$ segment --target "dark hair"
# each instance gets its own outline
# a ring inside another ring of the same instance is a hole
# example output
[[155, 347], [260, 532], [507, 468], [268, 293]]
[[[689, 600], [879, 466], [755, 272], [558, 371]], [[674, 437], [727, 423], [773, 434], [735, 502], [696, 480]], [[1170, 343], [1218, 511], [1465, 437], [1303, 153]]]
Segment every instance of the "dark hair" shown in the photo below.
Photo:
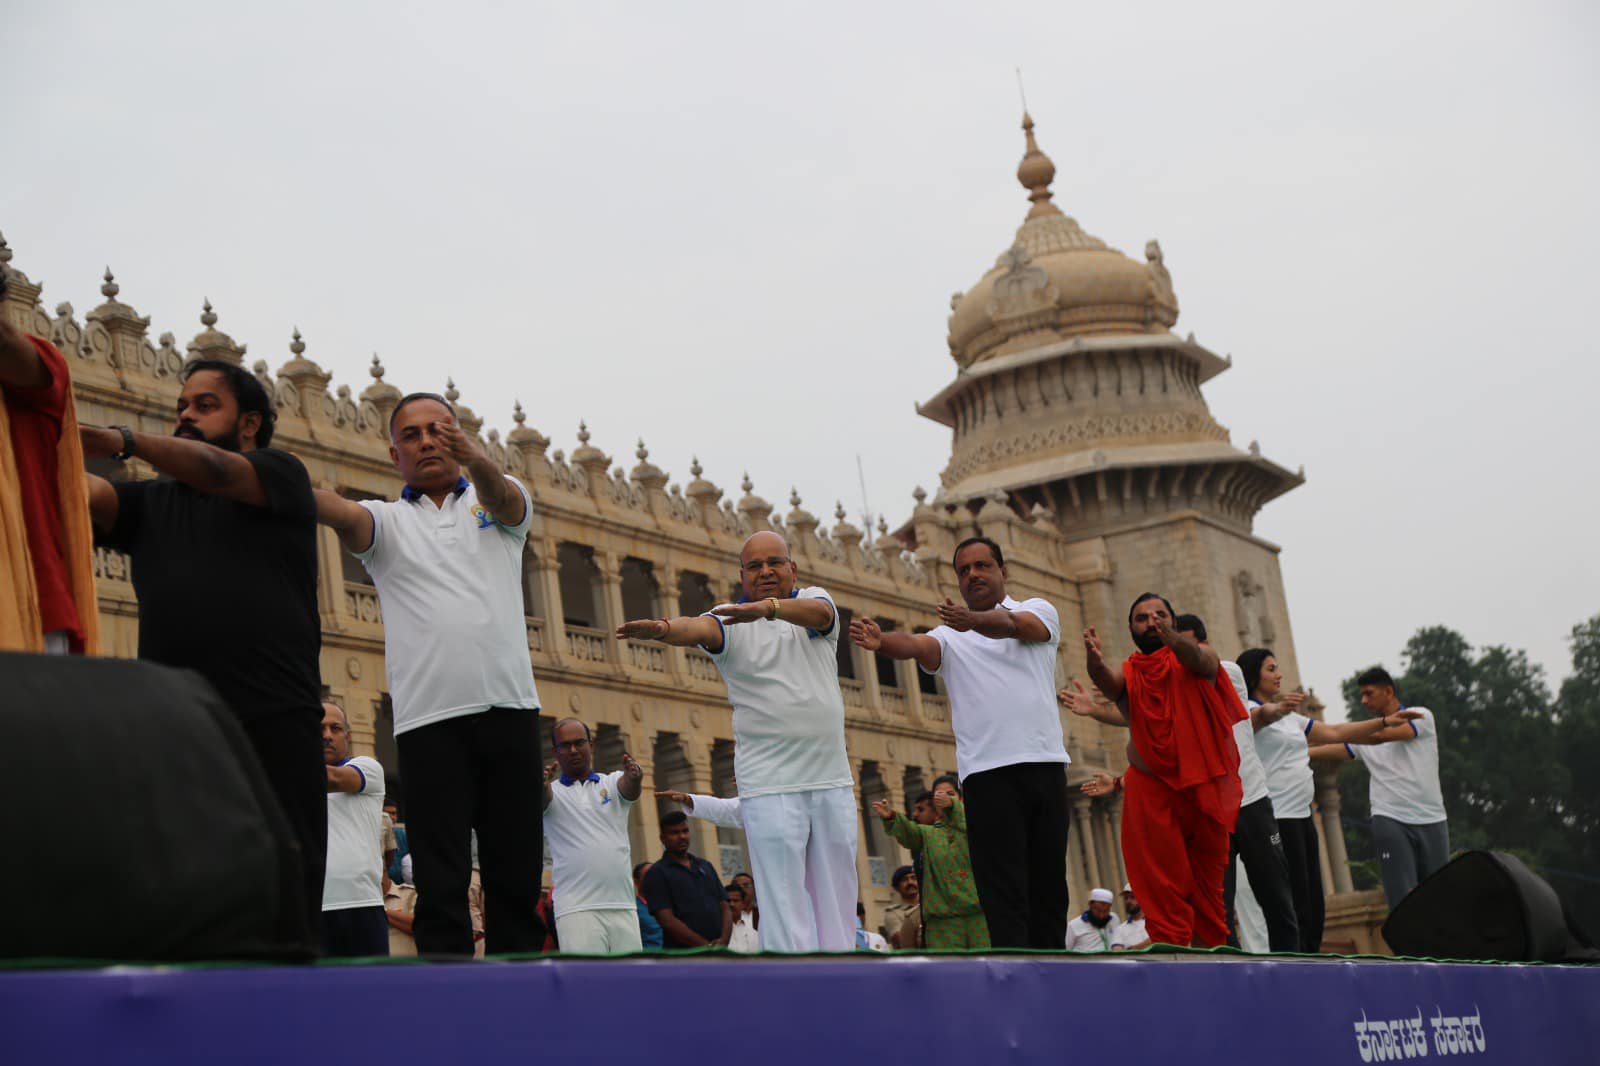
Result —
[[1175, 614], [1175, 610], [1168, 599], [1160, 594], [1153, 592], [1145, 592], [1138, 596], [1129, 608], [1128, 620], [1131, 624], [1134, 611], [1140, 603], [1153, 599], [1160, 599], [1166, 607], [1169, 614]]
[[389, 418], [389, 433], [392, 439], [395, 421], [401, 410], [411, 403], [424, 400], [430, 400], [438, 403], [445, 407], [451, 414], [452, 418], [456, 417], [456, 412], [453, 406], [444, 396], [430, 392], [413, 392], [402, 397], [392, 412]]
[[955, 774], [947, 773], [936, 777], [931, 785], [935, 790], [940, 783], [948, 783], [954, 790], [959, 799], [963, 794], [959, 778]]
[[267, 448], [272, 440], [277, 415], [270, 395], [260, 380], [252, 373], [241, 366], [221, 360], [199, 359], [186, 364], [182, 372], [182, 379], [186, 384], [195, 372], [214, 371], [222, 375], [239, 408], [240, 414], [255, 413], [261, 415], [261, 424], [255, 435], [255, 447]]
[[997, 565], [1002, 567], [1005, 565], [1003, 553], [999, 545], [990, 538], [982, 536], [974, 536], [961, 541], [956, 547], [952, 555], [952, 567], [956, 566], [954, 561], [963, 549], [974, 544], [983, 544], [989, 548]]
[[553, 724], [550, 731], [551, 745], [553, 749], [556, 744], [555, 734], [557, 729], [563, 725], [574, 721], [584, 727], [585, 733], [585, 737], [592, 742], [593, 738], [592, 733], [587, 723], [575, 717], [568, 716], [560, 719]]
[[640, 876], [640, 871], [652, 865], [652, 863], [647, 861], [636, 864], [633, 868], [632, 875], [634, 880], [638, 880]]
[[1204, 623], [1197, 615], [1191, 614], [1178, 615], [1174, 620], [1173, 627], [1175, 631], [1192, 633], [1197, 640], [1203, 642], [1208, 639]]
[[933, 792], [929, 790], [923, 790], [914, 797], [911, 804], [913, 809], [918, 805], [925, 803], [933, 803]]
[[724, 886], [725, 892], [730, 893], [737, 892], [742, 896], [744, 893], [744, 887], [735, 881], [731, 881]]
[[1363, 686], [1386, 686], [1399, 691], [1391, 675], [1381, 667], [1375, 666], [1361, 672], [1356, 679], [1358, 687]]
[[906, 878], [915, 874], [915, 868], [911, 865], [904, 865], [895, 870], [891, 878], [891, 886], [897, 888]]
[[667, 812], [660, 819], [659, 825], [662, 830], [667, 828], [686, 823], [688, 819], [687, 813], [680, 809]]
[[857, 916], [864, 919], [865, 915], [865, 908], [863, 902], [858, 899], [856, 910]]
[[1262, 668], [1267, 658], [1275, 658], [1275, 653], [1269, 648], [1251, 648], [1241, 653], [1235, 661], [1244, 677], [1247, 694], [1253, 698], [1260, 682]]

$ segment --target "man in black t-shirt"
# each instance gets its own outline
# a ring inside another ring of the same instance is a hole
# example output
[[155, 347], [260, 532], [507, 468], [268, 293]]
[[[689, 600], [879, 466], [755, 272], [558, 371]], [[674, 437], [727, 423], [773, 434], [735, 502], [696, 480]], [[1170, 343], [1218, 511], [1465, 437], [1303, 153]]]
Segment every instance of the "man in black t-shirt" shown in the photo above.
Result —
[[173, 437], [133, 432], [125, 427], [81, 428], [85, 457], [140, 458], [167, 477], [151, 481], [112, 482], [90, 475], [90, 509], [101, 543], [131, 556], [133, 585], [139, 602], [139, 654], [142, 659], [194, 670], [206, 678], [240, 719], [299, 842], [304, 876], [303, 912], [313, 941], [317, 940], [326, 854], [326, 798], [321, 735], [320, 622], [317, 606], [316, 510], [308, 472], [294, 455], [269, 447], [276, 415], [265, 389], [249, 371], [225, 362], [200, 359], [186, 366]]

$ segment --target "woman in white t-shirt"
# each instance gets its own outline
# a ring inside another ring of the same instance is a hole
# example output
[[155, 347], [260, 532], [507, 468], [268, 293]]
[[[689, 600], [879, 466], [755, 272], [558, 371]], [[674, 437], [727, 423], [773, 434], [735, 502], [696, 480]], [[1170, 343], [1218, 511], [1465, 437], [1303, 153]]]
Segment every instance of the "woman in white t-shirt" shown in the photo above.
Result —
[[1282, 677], [1272, 650], [1253, 647], [1236, 659], [1251, 697], [1249, 702], [1257, 752], [1266, 773], [1268, 788], [1290, 867], [1291, 883], [1302, 952], [1313, 953], [1320, 951], [1325, 915], [1319, 839], [1312, 819], [1313, 781], [1308, 744], [1343, 743], [1367, 736], [1406, 719], [1408, 713], [1358, 722], [1333, 724], [1317, 721], [1298, 712], [1306, 696], [1296, 691], [1281, 695]]

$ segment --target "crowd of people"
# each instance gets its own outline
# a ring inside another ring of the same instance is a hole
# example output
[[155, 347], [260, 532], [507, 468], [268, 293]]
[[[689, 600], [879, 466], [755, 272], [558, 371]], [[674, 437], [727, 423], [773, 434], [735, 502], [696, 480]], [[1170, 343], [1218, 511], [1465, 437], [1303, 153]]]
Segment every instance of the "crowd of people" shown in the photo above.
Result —
[[[614, 638], [702, 648], [722, 674], [733, 709], [737, 798], [659, 792], [682, 806], [659, 817], [661, 858], [633, 866], [626, 832], [643, 774], [629, 755], [609, 774], [595, 770], [591, 726], [572, 717], [554, 724], [548, 765], [537, 724], [540, 699], [527, 652], [519, 574], [533, 500], [459, 425], [449, 399], [429, 392], [405, 395], [389, 415], [390, 455], [405, 486], [396, 501], [354, 501], [314, 487], [301, 460], [272, 445], [276, 412], [261, 382], [238, 365], [202, 359], [186, 364], [171, 435], [77, 425], [66, 363], [50, 343], [0, 322], [0, 541], [15, 592], [0, 598], [0, 647], [51, 654], [96, 653], [98, 624], [87, 560], [91, 537], [131, 556], [141, 658], [200, 672], [236, 714], [291, 826], [302, 862], [304, 931], [330, 954], [380, 955], [395, 946], [435, 957], [560, 951], [602, 955], [718, 945], [737, 951], [1110, 949], [1238, 943], [1233, 858], [1242, 864], [1275, 950], [1318, 950], [1323, 921], [1319, 850], [1310, 811], [1312, 757], [1362, 758], [1372, 774], [1374, 828], [1391, 905], [1447, 857], [1449, 840], [1437, 780], [1436, 724], [1425, 709], [1404, 707], [1381, 669], [1361, 675], [1370, 721], [1332, 725], [1302, 715], [1303, 696], [1286, 692], [1271, 649], [1248, 649], [1227, 663], [1209, 645], [1203, 622], [1154, 592], [1138, 596], [1128, 615], [1134, 654], [1114, 665], [1094, 628], [1081, 635], [1095, 696], [1079, 682], [1057, 689], [1060, 614], [1047, 600], [1012, 598], [1002, 546], [980, 535], [961, 541], [951, 558], [961, 600], [938, 603], [939, 626], [928, 633], [885, 632], [869, 618], [844, 625], [828, 590], [803, 584], [784, 537], [767, 530], [748, 537], [738, 559], [742, 596], [699, 615], [623, 621]], [[872, 811], [915, 859], [891, 878], [897, 899], [877, 932], [865, 928], [855, 863], [859, 827], [836, 663], [841, 639], [944, 679], [959, 766], [901, 812], [880, 801]], [[385, 811], [383, 766], [351, 751], [346, 711], [321, 697], [316, 524], [330, 527], [370, 574], [381, 602], [405, 819]], [[1066, 878], [1069, 794], [1060, 707], [1130, 731], [1126, 774], [1092, 776], [1085, 792], [1123, 791], [1122, 845], [1128, 873], [1119, 921], [1110, 889], [1097, 887], [1074, 918]], [[690, 848], [689, 816], [743, 830], [752, 870], [729, 884]], [[84, 472], [85, 460], [139, 458], [162, 478], [112, 482]], [[194, 585], [226, 580], [235, 609], [196, 617]]]

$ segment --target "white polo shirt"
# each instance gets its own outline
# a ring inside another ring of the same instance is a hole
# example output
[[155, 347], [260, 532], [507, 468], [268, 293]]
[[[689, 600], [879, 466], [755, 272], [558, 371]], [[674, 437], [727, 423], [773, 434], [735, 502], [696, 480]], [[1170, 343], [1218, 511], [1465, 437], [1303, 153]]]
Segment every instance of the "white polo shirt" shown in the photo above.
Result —
[[523, 549], [533, 512], [527, 488], [510, 478], [524, 499], [524, 518], [516, 528], [499, 525], [479, 503], [476, 488], [464, 479], [440, 507], [407, 489], [398, 501], [361, 501], [374, 517], [374, 539], [367, 551], [356, 554], [371, 575], [380, 597], [386, 641], [385, 654], [389, 692], [394, 706], [394, 734], [494, 707], [538, 709], [539, 701], [529, 659], [521, 581]]
[[1015, 764], [1045, 762], [1068, 764], [1056, 694], [1055, 662], [1060, 639], [1059, 614], [1052, 604], [1040, 598], [1020, 602], [1008, 596], [998, 605], [1005, 610], [1029, 612], [1042, 620], [1050, 635], [1046, 642], [1028, 643], [1012, 639], [991, 639], [973, 631], [961, 632], [942, 625], [928, 633], [941, 645], [941, 662], [935, 673], [944, 679], [949, 696], [959, 775], [963, 781], [971, 774]]
[[[1265, 771], [1255, 746], [1253, 722], [1248, 717], [1235, 723], [1232, 728], [1240, 760], [1238, 771], [1242, 787], [1241, 807], [1269, 796]], [[1224, 660], [1219, 664], [1227, 674], [1242, 704], [1248, 709], [1251, 705], [1250, 700], [1241, 669], [1233, 662]]]
[[1369, 791], [1371, 813], [1411, 825], [1429, 825], [1447, 820], [1439, 778], [1436, 722], [1431, 712], [1424, 707], [1402, 707], [1424, 716], [1409, 722], [1414, 734], [1412, 739], [1369, 745], [1345, 745], [1351, 757], [1362, 760], [1368, 766], [1370, 782]]
[[[1310, 765], [1307, 735], [1314, 723], [1311, 718], [1292, 712], [1254, 733], [1254, 743], [1266, 775], [1267, 784], [1276, 819], [1301, 819], [1310, 817], [1314, 790], [1314, 780]], [[1246, 705], [1252, 709], [1261, 705], [1259, 701], [1252, 700]]]
[[552, 861], [553, 894], [555, 917], [581, 911], [614, 909], [635, 912], [635, 894], [632, 880], [628, 820], [632, 803], [620, 794], [621, 770], [604, 775], [593, 773], [579, 782], [563, 775], [551, 784], [551, 802], [545, 810], [543, 823]]
[[[710, 656], [724, 678], [734, 710], [735, 772], [741, 798], [853, 786], [845, 748], [844, 711], [838, 680], [837, 652], [840, 630], [836, 609], [834, 621], [826, 632], [815, 632], [779, 619], [722, 625], [723, 648]], [[833, 600], [821, 587], [805, 587], [797, 590], [797, 598]]]
[[1145, 918], [1141, 916], [1135, 919], [1123, 921], [1111, 938], [1113, 949], [1130, 949], [1142, 944], [1148, 937], [1145, 926]]
[[362, 789], [355, 793], [333, 792], [327, 793], [327, 855], [322, 910], [326, 911], [385, 905], [381, 886], [383, 826], [384, 773], [381, 765], [369, 756], [356, 756], [339, 765], [355, 768], [362, 776]]
[[1120, 924], [1119, 918], [1114, 914], [1110, 915], [1107, 926], [1097, 927], [1080, 915], [1069, 920], [1064, 946], [1069, 950], [1080, 952], [1099, 952], [1108, 951], [1115, 940]]

